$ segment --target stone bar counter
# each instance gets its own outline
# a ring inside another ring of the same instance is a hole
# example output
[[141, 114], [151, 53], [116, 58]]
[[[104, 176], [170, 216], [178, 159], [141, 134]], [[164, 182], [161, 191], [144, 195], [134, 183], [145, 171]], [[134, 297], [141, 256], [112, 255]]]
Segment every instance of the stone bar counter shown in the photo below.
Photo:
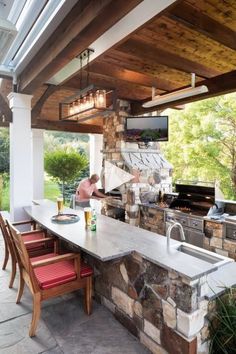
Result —
[[[153, 353], [183, 354], [188, 353], [208, 353], [208, 327], [207, 314], [212, 308], [210, 301], [218, 293], [223, 290], [216, 285], [224, 278], [228, 286], [234, 285], [236, 281], [229, 275], [235, 273], [235, 262], [222, 256], [222, 262], [217, 266], [183, 253], [177, 250], [181, 243], [171, 239], [170, 249], [167, 248], [166, 237], [127, 224], [102, 215], [98, 215], [96, 233], [85, 228], [83, 211], [67, 209], [66, 212], [79, 214], [80, 221], [74, 224], [60, 225], [51, 222], [51, 216], [56, 215], [56, 207], [54, 203], [47, 201], [37, 201], [37, 205], [30, 206], [25, 208], [26, 212], [35, 220], [67, 242], [73, 247], [77, 247], [83, 251], [85, 259], [94, 269], [94, 281], [95, 297], [111, 311], [117, 319], [133, 333]], [[210, 289], [209, 284], [214, 288], [214, 293]]]

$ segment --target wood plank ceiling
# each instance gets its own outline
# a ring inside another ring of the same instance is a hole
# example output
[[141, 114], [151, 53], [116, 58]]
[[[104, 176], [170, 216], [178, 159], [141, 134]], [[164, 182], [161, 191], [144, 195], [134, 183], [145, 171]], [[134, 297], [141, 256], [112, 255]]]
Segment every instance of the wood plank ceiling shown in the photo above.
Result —
[[[151, 98], [151, 88], [154, 86], [160, 94], [170, 92], [190, 85], [192, 72], [196, 73], [197, 84], [206, 84], [210, 91], [200, 97], [205, 98], [236, 91], [236, 0], [187, 0], [179, 1], [160, 16], [158, 15], [124, 40], [89, 64], [90, 82], [103, 87], [111, 87], [116, 89], [119, 98], [131, 101], [133, 114], [143, 113], [142, 103]], [[34, 62], [30, 70], [22, 74], [21, 83], [21, 88], [24, 93], [29, 89], [33, 89], [35, 106], [45, 90], [42, 86], [43, 81], [50, 77], [45, 68], [55, 72], [71, 59], [95, 39], [89, 27], [89, 35], [79, 37], [68, 44], [62, 52], [67, 56], [58, 55], [53, 63], [49, 63], [47, 67], [40, 67], [40, 59]], [[34, 120], [39, 117], [43, 120], [58, 120], [58, 102], [72, 94], [74, 90], [79, 89], [80, 72], [71, 78], [61, 86], [49, 93], [47, 97], [39, 103], [34, 112]], [[172, 106], [199, 100], [200, 95], [172, 103]], [[102, 119], [95, 119], [87, 122], [90, 127], [94, 126], [101, 127]], [[101, 19], [95, 16], [88, 26], [95, 21], [96, 25], [102, 26], [102, 30], [96, 36], [106, 29], [103, 25]], [[129, 8], [124, 6], [121, 12], [122, 16], [136, 4], [133, 0]], [[106, 1], [107, 6], [102, 18], [106, 16], [110, 2]], [[171, 105], [164, 104], [157, 109], [163, 109]], [[120, 16], [113, 19], [114, 24]], [[74, 49], [68, 51], [69, 47]], [[82, 39], [82, 44], [78, 39]]]

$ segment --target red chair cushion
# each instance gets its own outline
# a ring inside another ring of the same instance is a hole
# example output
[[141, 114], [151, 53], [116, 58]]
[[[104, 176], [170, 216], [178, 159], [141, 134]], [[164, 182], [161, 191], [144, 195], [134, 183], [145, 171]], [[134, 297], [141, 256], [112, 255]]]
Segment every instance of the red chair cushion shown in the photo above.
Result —
[[[63, 284], [76, 279], [76, 273], [74, 267], [74, 260], [68, 261], [62, 261], [52, 264], [40, 267], [34, 269], [35, 274], [40, 286], [40, 288], [45, 289], [49, 289], [55, 286]], [[93, 274], [93, 269], [82, 261], [81, 265], [81, 269], [80, 274], [81, 278], [89, 276]], [[30, 258], [32, 263], [33, 262], [57, 256], [57, 254], [53, 253], [43, 255], [39, 256]]]
[[93, 269], [85, 263], [83, 262], [81, 262], [81, 266], [80, 273], [81, 278], [85, 277], [90, 276], [93, 274]]
[[40, 267], [34, 269], [35, 274], [39, 284], [40, 288], [45, 289], [49, 289], [55, 286], [57, 286], [68, 282], [76, 279], [76, 273], [74, 267], [73, 261], [62, 261], [56, 263]]
[[[41, 239], [45, 238], [45, 233], [44, 232], [35, 234], [22, 235], [23, 242], [32, 241]], [[37, 249], [42, 249], [40, 248], [44, 247], [45, 243], [38, 243], [36, 244], [30, 244], [26, 245], [26, 249], [28, 250], [32, 250], [32, 249], [36, 250]]]
[[48, 254], [44, 254], [39, 256], [30, 257], [31, 262], [34, 262], [50, 258], [57, 256], [59, 254], [53, 253], [46, 253]]

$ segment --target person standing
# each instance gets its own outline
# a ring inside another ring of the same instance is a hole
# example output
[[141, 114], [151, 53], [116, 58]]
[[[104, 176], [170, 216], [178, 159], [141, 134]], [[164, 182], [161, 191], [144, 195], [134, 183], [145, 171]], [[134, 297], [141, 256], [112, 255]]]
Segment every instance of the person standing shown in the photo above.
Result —
[[97, 199], [104, 198], [107, 196], [106, 195], [102, 193], [97, 189], [96, 184], [99, 180], [99, 176], [97, 174], [93, 174], [88, 178], [82, 180], [79, 185], [76, 191], [76, 201], [80, 206], [84, 207], [89, 206], [89, 200], [92, 199]]

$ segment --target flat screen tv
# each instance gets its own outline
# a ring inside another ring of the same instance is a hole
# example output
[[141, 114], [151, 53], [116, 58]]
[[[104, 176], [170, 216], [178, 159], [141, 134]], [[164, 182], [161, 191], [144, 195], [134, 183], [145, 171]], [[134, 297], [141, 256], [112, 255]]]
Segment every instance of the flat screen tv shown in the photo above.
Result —
[[125, 136], [125, 140], [129, 142], [149, 142], [168, 141], [168, 116], [146, 116], [144, 117], [127, 117], [126, 119]]

